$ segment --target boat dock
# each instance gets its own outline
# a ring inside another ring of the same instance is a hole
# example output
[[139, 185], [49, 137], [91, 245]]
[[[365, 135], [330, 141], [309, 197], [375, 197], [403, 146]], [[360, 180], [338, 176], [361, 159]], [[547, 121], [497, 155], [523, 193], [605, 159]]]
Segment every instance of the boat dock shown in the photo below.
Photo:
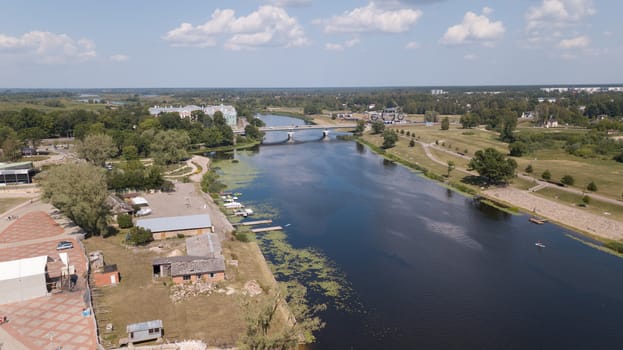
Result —
[[237, 226], [248, 226], [264, 224], [268, 224], [272, 223], [272, 220], [270, 219], [266, 219], [268, 220], [261, 220], [242, 222], [234, 224], [232, 225]]
[[281, 227], [283, 226], [274, 226], [272, 227], [268, 227], [252, 229], [250, 230], [254, 233], [258, 233], [272, 231], [276, 231], [284, 229]]

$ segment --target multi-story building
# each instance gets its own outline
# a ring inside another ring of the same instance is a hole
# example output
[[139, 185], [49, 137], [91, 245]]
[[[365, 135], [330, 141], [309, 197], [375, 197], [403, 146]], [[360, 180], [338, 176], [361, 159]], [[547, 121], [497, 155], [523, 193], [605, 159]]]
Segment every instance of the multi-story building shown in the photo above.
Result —
[[178, 113], [181, 118], [190, 118], [193, 111], [201, 110], [206, 114], [213, 117], [216, 112], [219, 111], [223, 114], [227, 124], [232, 127], [235, 127], [237, 123], [237, 112], [234, 106], [221, 104], [221, 105], [206, 106], [202, 107], [194, 105], [181, 106], [177, 107], [169, 106], [155, 106], [149, 109], [149, 113], [152, 115], [158, 115], [162, 113]]

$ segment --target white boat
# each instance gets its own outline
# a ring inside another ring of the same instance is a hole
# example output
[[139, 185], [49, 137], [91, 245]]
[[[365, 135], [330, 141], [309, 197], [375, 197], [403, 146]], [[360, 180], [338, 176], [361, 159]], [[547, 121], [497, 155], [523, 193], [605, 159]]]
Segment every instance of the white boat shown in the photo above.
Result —
[[244, 210], [247, 215], [251, 215], [255, 213], [254, 212], [252, 209], [247, 209], [249, 208], [245, 209]]
[[540, 242], [536, 242], [535, 245], [536, 246], [541, 248], [545, 248], [546, 246], [546, 245]]
[[245, 207], [240, 203], [238, 202], [231, 202], [229, 203], [225, 203], [224, 206], [225, 208], [230, 209], [237, 209]]

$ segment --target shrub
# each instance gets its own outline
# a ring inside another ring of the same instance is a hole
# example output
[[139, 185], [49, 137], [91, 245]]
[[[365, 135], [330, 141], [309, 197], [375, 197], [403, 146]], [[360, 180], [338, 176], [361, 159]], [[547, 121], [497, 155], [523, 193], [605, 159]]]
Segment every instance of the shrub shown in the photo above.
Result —
[[129, 231], [126, 237], [126, 242], [136, 245], [142, 245], [153, 241], [153, 237], [151, 232], [149, 229], [145, 229], [140, 227], [132, 227]]
[[177, 238], [183, 238], [186, 236], [182, 233], [178, 233], [177, 236]]
[[402, 129], [399, 131], [401, 132], [399, 133], [404, 135], [405, 133], [404, 129]]
[[238, 241], [245, 242], [250, 242], [251, 239], [250, 239], [249, 235], [245, 232], [239, 232], [235, 234], [235, 236]]
[[582, 199], [583, 203], [586, 205], [590, 204], [591, 199], [588, 195], [584, 195]]
[[572, 186], [574, 183], [574, 179], [573, 177], [569, 175], [566, 175], [561, 178], [561, 183], [567, 185]]
[[598, 189], [596, 185], [592, 180], [587, 186], [586, 188], [587, 190], [592, 192], [596, 192]]
[[534, 170], [531, 164], [529, 164], [525, 169], [526, 173], [533, 173]]
[[411, 135], [410, 131], [407, 131], [406, 134], [406, 136], [410, 136]]
[[619, 253], [623, 253], [623, 244], [622, 242], [614, 241], [611, 241], [604, 243], [604, 246]]
[[542, 174], [541, 177], [545, 180], [550, 180], [551, 178], [551, 174], [549, 170], [545, 170]]
[[126, 214], [119, 214], [117, 218], [117, 222], [120, 228], [124, 229], [127, 228], [131, 228], [133, 225], [132, 218], [130, 215]]
[[414, 147], [415, 145], [415, 141], [414, 140], [410, 140], [409, 145], [409, 147]]

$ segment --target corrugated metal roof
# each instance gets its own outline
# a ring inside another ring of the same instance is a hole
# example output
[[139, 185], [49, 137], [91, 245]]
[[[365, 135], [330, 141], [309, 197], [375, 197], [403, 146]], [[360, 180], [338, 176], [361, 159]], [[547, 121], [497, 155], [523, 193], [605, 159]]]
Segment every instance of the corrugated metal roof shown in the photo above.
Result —
[[135, 205], [147, 205], [149, 204], [147, 200], [143, 197], [142, 197], [138, 196], [140, 197], [135, 197], [131, 199], [132, 204]]
[[171, 274], [173, 277], [186, 275], [211, 273], [218, 272], [224, 272], [225, 268], [224, 259], [220, 258], [214, 259], [207, 259], [197, 260], [185, 262], [175, 262], [171, 264]]
[[188, 255], [200, 256], [214, 258], [221, 256], [222, 251], [220, 242], [217, 235], [213, 233], [209, 233], [196, 236], [186, 238], [186, 250]]
[[37, 275], [44, 274], [49, 256], [39, 256], [30, 258], [8, 261], [4, 262], [0, 262], [0, 280], [7, 280]]
[[198, 215], [170, 217], [143, 219], [137, 220], [136, 226], [148, 229], [152, 232], [156, 232], [175, 231], [195, 229], [208, 228], [212, 226], [211, 220], [209, 214], [202, 214]]
[[126, 329], [128, 333], [151, 329], [156, 328], [162, 328], [162, 320], [150, 320], [152, 321], [148, 321], [140, 323], [131, 324], [127, 325]]

